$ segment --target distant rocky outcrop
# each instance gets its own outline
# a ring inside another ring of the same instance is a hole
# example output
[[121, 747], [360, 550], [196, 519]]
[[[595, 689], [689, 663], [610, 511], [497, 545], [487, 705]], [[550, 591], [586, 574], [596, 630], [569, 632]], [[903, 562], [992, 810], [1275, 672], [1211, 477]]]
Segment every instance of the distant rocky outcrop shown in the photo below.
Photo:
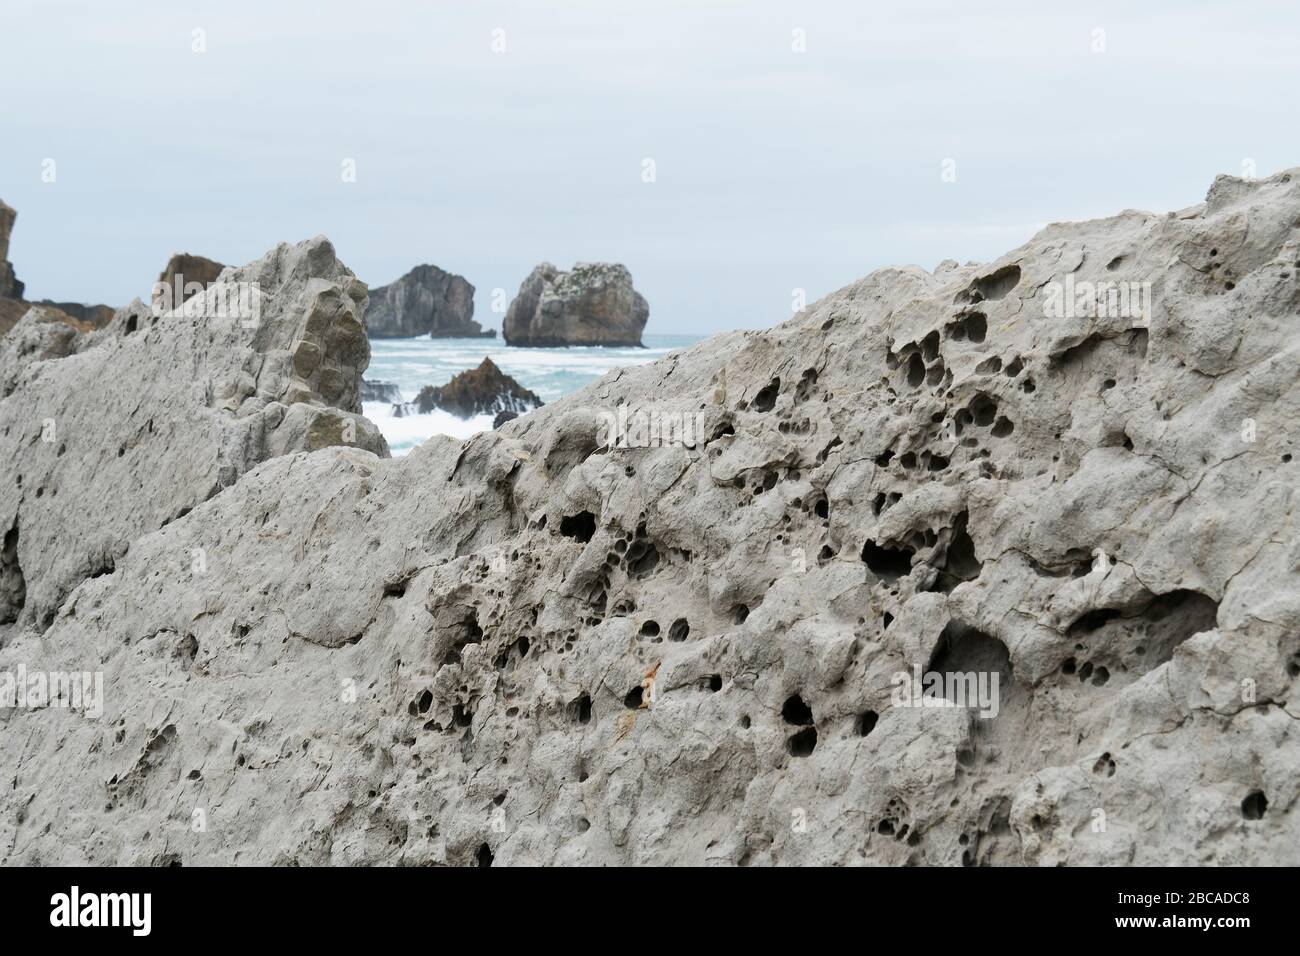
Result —
[[503, 410], [494, 417], [492, 428], [495, 429], [500, 428], [502, 425], [519, 417], [519, 413], [511, 410]]
[[11, 234], [17, 215], [15, 210], [0, 200], [0, 298], [21, 299], [24, 291], [24, 284], [16, 278], [13, 266], [8, 260], [8, 253]]
[[538, 396], [501, 371], [489, 358], [485, 357], [479, 367], [457, 374], [444, 386], [424, 386], [416, 396], [414, 404], [418, 413], [427, 414], [437, 407], [463, 418], [509, 411], [520, 413], [540, 407], [544, 404]]
[[152, 303], [164, 311], [169, 311], [180, 306], [197, 292], [214, 283], [226, 267], [220, 263], [202, 256], [186, 253], [175, 253], [159, 275], [152, 296]]
[[642, 346], [641, 336], [648, 319], [649, 307], [644, 297], [634, 289], [630, 272], [621, 264], [597, 263], [577, 263], [570, 272], [562, 272], [550, 263], [542, 263], [533, 270], [522, 284], [506, 315], [503, 334], [507, 345], [540, 347], [587, 346]]
[[366, 316], [367, 332], [372, 337], [405, 337], [427, 335], [435, 338], [450, 337], [495, 337], [495, 330], [485, 330], [472, 319], [474, 307], [474, 286], [461, 276], [449, 273], [433, 265], [425, 264], [416, 267], [393, 283], [371, 289]]
[[360, 391], [361, 402], [382, 402], [395, 404], [404, 402], [405, 400], [398, 386], [392, 383], [363, 379]]
[[25, 284], [16, 278], [13, 266], [7, 259], [10, 241], [17, 214], [13, 208], [0, 201], [0, 336], [4, 336], [11, 330], [33, 305], [39, 305], [46, 308], [47, 312], [56, 311], [79, 323], [84, 323], [87, 329], [103, 328], [112, 318], [115, 311], [111, 306], [63, 302], [56, 302], [46, 299], [34, 303], [24, 300]]

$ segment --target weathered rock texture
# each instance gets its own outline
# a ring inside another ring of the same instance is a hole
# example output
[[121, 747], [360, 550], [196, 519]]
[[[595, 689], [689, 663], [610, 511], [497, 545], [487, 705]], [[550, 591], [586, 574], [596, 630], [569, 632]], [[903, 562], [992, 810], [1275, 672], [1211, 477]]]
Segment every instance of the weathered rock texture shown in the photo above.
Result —
[[258, 261], [228, 274], [231, 281], [249, 283], [262, 291], [260, 320], [250, 328], [237, 318], [209, 318], [198, 296], [181, 311], [159, 316], [138, 301], [120, 312], [106, 329], [84, 336], [34, 307], [0, 345], [0, 527], [16, 533], [15, 557], [26, 583], [23, 606], [0, 603], [0, 618], [47, 627], [70, 591], [87, 578], [109, 573], [138, 537], [161, 528], [218, 493], [259, 462], [273, 456], [343, 442], [386, 454], [384, 439], [359, 412], [358, 388], [370, 354], [360, 317], [365, 302], [365, 287], [338, 261], [329, 242], [320, 238], [294, 246], [282, 244]]
[[16, 299], [0, 299], [0, 349], [4, 348], [3, 338], [18, 325], [21, 319], [31, 311], [36, 310], [47, 318], [52, 318], [80, 332], [94, 331], [97, 326], [93, 323], [75, 317], [49, 303], [32, 303]]
[[[1300, 433], [1300, 172], [1253, 182], [1219, 178], [1205, 204], [1168, 216], [1129, 211], [1107, 220], [1052, 226], [993, 264], [879, 270], [768, 332], [726, 334], [651, 365], [617, 371], [579, 393], [465, 443], [433, 439], [397, 461], [345, 446], [275, 457], [152, 534], [66, 596], [48, 627], [12, 629], [0, 666], [105, 672], [105, 715], [97, 722], [52, 709], [8, 711], [0, 745], [0, 854], [8, 863], [310, 863], [1119, 864], [1300, 862], [1300, 540], [1296, 520]], [[915, 668], [1000, 675], [999, 714], [896, 704], [895, 675]], [[1152, 282], [1150, 316], [1045, 316], [1044, 295], [1065, 280]], [[64, 506], [78, 488], [49, 481], [51, 450], [9, 412], [6, 462], [24, 463], [23, 508]], [[604, 425], [621, 402], [664, 427], [668, 416], [705, 416], [697, 446], [617, 447]], [[65, 457], [100, 495], [127, 499], [139, 477], [70, 435]], [[138, 398], [139, 439], [173, 428], [162, 390]], [[22, 513], [17, 528], [28, 589], [52, 590]], [[30, 418], [61, 393], [42, 391], [33, 380]], [[156, 439], [185, 462], [177, 436]]]
[[9, 334], [0, 340], [0, 398], [8, 397], [14, 392], [25, 370], [35, 363], [65, 357], [77, 351], [85, 333], [94, 331], [93, 327], [51, 307], [24, 303], [25, 312]]
[[501, 371], [489, 358], [485, 357], [478, 367], [457, 374], [447, 384], [440, 386], [424, 386], [413, 401], [419, 414], [427, 414], [437, 407], [463, 418], [508, 411], [516, 413], [526, 412], [543, 404], [538, 396]]
[[640, 346], [642, 333], [648, 319], [649, 307], [644, 297], [633, 288], [631, 275], [623, 264], [577, 263], [570, 272], [562, 272], [550, 263], [542, 263], [528, 275], [508, 309], [502, 334], [508, 345], [537, 347], [586, 346]]
[[69, 302], [55, 302], [44, 298], [32, 304], [61, 312], [92, 330], [106, 327], [112, 320], [118, 311], [112, 307], [101, 304], [89, 304]]
[[433, 265], [423, 264], [416, 267], [395, 282], [370, 290], [370, 302], [366, 317], [368, 332], [372, 337], [402, 337], [424, 335], [435, 337], [495, 337], [495, 329], [485, 331], [472, 319], [474, 307], [474, 286], [461, 276], [449, 273]]

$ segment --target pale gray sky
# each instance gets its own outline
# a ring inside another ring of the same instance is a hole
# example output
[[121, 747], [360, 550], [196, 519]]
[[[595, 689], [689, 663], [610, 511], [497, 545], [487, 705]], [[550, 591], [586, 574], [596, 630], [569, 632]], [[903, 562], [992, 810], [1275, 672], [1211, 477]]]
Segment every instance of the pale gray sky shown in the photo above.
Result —
[[[535, 262], [615, 259], [626, 264], [652, 306], [648, 333], [768, 326], [789, 316], [792, 288], [806, 288], [810, 301], [882, 265], [991, 258], [1025, 240], [1046, 221], [1106, 215], [1127, 207], [1163, 210], [1197, 203], [1217, 172], [1241, 173], [1247, 160], [1263, 175], [1300, 162], [1300, 8], [1293, 2], [1076, 2], [1068, 12], [1046, 2], [619, 0], [280, 2], [233, 0], [106, 3], [102, 0], [3, 0], [0, 10], [0, 197], [20, 211], [10, 255], [31, 296], [120, 304], [145, 293], [171, 252], [185, 250], [240, 264], [282, 241], [326, 233], [358, 276], [377, 286], [426, 261], [465, 275], [478, 288], [477, 319], [500, 325], [489, 304], [494, 286], [513, 292]], [[56, 182], [41, 182], [45, 159], [55, 159]], [[356, 160], [357, 182], [341, 181], [347, 158]], [[947, 158], [955, 159], [956, 183], [940, 177]], [[655, 162], [656, 182], [641, 181], [646, 158]], [[206, 52], [193, 52], [195, 30], [205, 30]], [[504, 31], [505, 52], [492, 51], [496, 30]]]

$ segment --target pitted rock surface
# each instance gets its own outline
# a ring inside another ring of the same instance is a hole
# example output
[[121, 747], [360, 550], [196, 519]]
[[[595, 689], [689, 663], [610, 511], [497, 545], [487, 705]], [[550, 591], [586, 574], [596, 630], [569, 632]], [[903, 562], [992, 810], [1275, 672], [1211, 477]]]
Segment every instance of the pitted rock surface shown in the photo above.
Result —
[[[726, 334], [647, 366], [616, 370], [594, 385], [463, 444], [435, 438], [398, 460], [343, 446], [273, 457], [154, 532], [144, 520], [128, 552], [70, 593], [46, 628], [15, 625], [0, 652], [0, 666], [105, 672], [105, 715], [98, 722], [52, 709], [7, 711], [0, 792], [0, 854], [8, 863], [169, 863], [1218, 864], [1299, 863], [1300, 541], [1295, 517], [1300, 471], [1300, 172], [1252, 182], [1219, 178], [1204, 204], [1170, 215], [1129, 212], [1105, 220], [1051, 226], [995, 263], [879, 270], [770, 331]], [[999, 675], [998, 714], [896, 703], [896, 675], [914, 670]], [[597, 436], [619, 403], [654, 416], [704, 416], [696, 445], [620, 447]], [[1059, 301], [1066, 283], [1150, 282], [1147, 308], [1080, 310]], [[27, 503], [49, 451], [8, 411], [8, 461], [23, 469]], [[70, 444], [66, 456], [104, 496], [125, 495], [113, 454]], [[46, 371], [24, 384], [33, 418], [65, 391], [42, 392]], [[190, 336], [167, 359], [188, 367], [207, 346]], [[177, 429], [170, 415], [141, 410], [139, 428]], [[172, 487], [200, 486], [208, 468], [171, 474]], [[69, 483], [38, 507], [67, 506]], [[187, 390], [163, 381], [155, 402]]]

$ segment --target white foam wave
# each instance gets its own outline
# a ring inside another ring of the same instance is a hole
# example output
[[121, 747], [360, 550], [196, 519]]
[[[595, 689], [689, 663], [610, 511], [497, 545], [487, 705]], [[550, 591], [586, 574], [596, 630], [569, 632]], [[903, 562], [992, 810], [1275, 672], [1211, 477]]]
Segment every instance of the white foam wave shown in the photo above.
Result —
[[363, 404], [363, 414], [378, 427], [388, 442], [391, 452], [395, 457], [403, 455], [434, 435], [444, 435], [463, 440], [483, 431], [491, 430], [494, 415], [482, 415], [463, 420], [438, 408], [427, 414], [412, 414], [399, 417], [393, 415], [391, 405], [387, 403], [372, 402]]

